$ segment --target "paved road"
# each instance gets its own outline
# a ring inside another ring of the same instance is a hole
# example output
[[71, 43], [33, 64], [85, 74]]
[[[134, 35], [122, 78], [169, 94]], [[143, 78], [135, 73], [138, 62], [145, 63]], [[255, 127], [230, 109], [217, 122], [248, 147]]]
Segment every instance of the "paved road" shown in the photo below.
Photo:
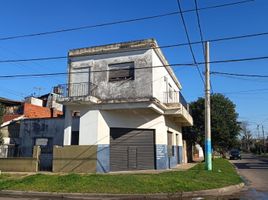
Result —
[[268, 158], [262, 157], [258, 157], [251, 154], [242, 154], [242, 160], [235, 160], [231, 161], [237, 168], [241, 176], [245, 179], [246, 185], [245, 190], [233, 196], [236, 198], [239, 199], [253, 199], [268, 200]]

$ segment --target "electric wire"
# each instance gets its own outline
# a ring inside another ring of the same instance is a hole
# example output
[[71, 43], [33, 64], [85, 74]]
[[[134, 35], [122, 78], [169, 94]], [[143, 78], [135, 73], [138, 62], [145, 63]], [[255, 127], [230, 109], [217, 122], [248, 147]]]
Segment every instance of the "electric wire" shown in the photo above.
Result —
[[193, 50], [192, 45], [189, 43], [191, 43], [187, 28], [186, 23], [184, 19], [183, 12], [182, 14], [182, 9], [180, 3], [180, 2], [181, 1], [177, 0], [177, 4], [180, 12], [180, 14], [182, 21], [184, 29], [187, 39], [187, 40], [189, 47], [194, 63], [196, 66], [196, 68], [201, 79], [204, 85], [205, 85], [205, 82], [199, 67], [196, 60]]
[[[155, 15], [137, 18], [128, 19], [124, 20], [120, 20], [116, 21], [103, 23], [91, 25], [88, 25], [77, 27], [68, 28], [64, 29], [60, 29], [52, 31], [46, 31], [42, 32], [25, 34], [19, 35], [10, 36], [2, 37], [1, 36], [0, 41], [10, 40], [22, 38], [34, 37], [39, 36], [56, 34], [65, 32], [69, 32], [82, 30], [94, 28], [109, 26], [114, 25], [129, 23], [134, 22], [147, 20], [165, 17], [179, 14], [178, 10], [175, 12], [170, 12], [162, 14]], [[243, 0], [245, 1], [240, 1], [236, 2], [223, 4], [199, 8], [199, 10], [205, 10], [223, 7], [230, 6], [252, 2], [255, 0]], [[191, 9], [183, 11], [182, 10], [183, 13], [196, 11], [194, 10], [196, 9]]]
[[[197, 19], [198, 28], [199, 30], [199, 34], [200, 36], [202, 49], [204, 61], [206, 60], [206, 56], [204, 44], [204, 39], [202, 31], [201, 22], [199, 13], [198, 8], [197, 0], [194, 0], [195, 7], [195, 11]], [[212, 85], [212, 82], [210, 78], [210, 82], [209, 82], [212, 94], [214, 93]]]
[[[87, 72], [59, 72], [55, 73], [51, 73], [31, 74], [26, 74], [6, 75], [0, 75], [0, 78], [6, 78], [25, 77], [34, 77], [51, 76], [55, 76], [71, 74], [80, 73], [89, 73]], [[219, 60], [211, 61], [208, 63], [218, 64], [222, 63], [239, 62], [251, 61], [258, 60], [268, 59], [268, 56], [264, 56], [260, 57], [242, 58], [237, 59], [223, 60]], [[173, 64], [155, 66], [139, 67], [134, 68], [135, 70], [148, 69], [153, 68], [168, 67], [194, 67], [197, 65], [194, 63], [171, 63]], [[112, 71], [123, 70], [121, 69], [109, 69], [105, 70], [94, 70], [90, 72], [92, 73], [105, 72]], [[229, 73], [221, 72], [211, 71], [211, 74], [214, 74], [229, 75], [233, 73]], [[199, 65], [204, 64], [206, 63], [204, 62], [197, 62]], [[253, 75], [256, 76], [262, 76], [266, 77], [266, 75]]]
[[[3, 63], [25, 62], [37, 61], [52, 60], [68, 59], [68, 56], [52, 56], [50, 57], [38, 57], [34, 58], [18, 59], [14, 59], [0, 60], [0, 64]], [[262, 32], [260, 33], [248, 34], [244, 35], [227, 37], [212, 39], [207, 39], [207, 41], [214, 42], [218, 42], [232, 40], [249, 38], [254, 37], [264, 36], [268, 35], [268, 32]], [[186, 43], [182, 43], [167, 45], [152, 47], [152, 49], [161, 49], [178, 47], [183, 46], [188, 46], [189, 44], [193, 45], [202, 43], [202, 41], [195, 41], [197, 42]], [[148, 48], [138, 48], [140, 49], [125, 50], [121, 50], [117, 52], [113, 52], [113, 54], [118, 54], [122, 53], [139, 51], [148, 50]], [[99, 53], [91, 53], [90, 55], [110, 54], [112, 53], [110, 52], [103, 52]]]
[[241, 77], [245, 77], [260, 78], [268, 78], [268, 75], [252, 74], [245, 74], [235, 73], [221, 72], [215, 71], [211, 71], [211, 74], [221, 75], [234, 76]]

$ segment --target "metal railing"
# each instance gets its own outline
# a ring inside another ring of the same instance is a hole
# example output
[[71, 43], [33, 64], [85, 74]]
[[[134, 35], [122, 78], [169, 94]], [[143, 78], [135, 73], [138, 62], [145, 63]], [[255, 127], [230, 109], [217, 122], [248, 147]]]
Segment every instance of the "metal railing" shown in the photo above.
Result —
[[58, 94], [62, 97], [80, 97], [91, 96], [95, 96], [95, 91], [97, 87], [98, 86], [94, 84], [89, 82], [83, 82], [79, 83], [75, 83], [61, 84], [53, 88], [54, 92]]
[[163, 101], [165, 101], [162, 103], [171, 104], [179, 103], [183, 105], [185, 109], [189, 111], [189, 106], [187, 102], [181, 93], [182, 92], [176, 91], [171, 91], [167, 92], [164, 92], [164, 97]]

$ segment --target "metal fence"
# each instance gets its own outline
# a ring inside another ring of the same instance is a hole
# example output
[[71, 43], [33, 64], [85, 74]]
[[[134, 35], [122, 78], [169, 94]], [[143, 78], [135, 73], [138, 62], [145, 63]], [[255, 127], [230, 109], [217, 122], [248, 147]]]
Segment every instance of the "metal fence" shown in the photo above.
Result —
[[78, 97], [91, 96], [95, 96], [95, 91], [97, 87], [95, 84], [88, 82], [80, 82], [82, 83], [77, 83], [61, 84], [55, 87], [54, 88], [54, 92], [55, 92], [61, 96], [64, 97]]

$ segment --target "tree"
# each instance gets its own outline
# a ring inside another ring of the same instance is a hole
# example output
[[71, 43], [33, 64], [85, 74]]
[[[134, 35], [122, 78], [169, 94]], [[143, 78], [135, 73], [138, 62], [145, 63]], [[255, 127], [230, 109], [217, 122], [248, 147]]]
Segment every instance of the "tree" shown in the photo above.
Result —
[[240, 126], [241, 128], [241, 141], [243, 150], [244, 150], [248, 152], [250, 152], [250, 147], [253, 143], [253, 138], [251, 133], [249, 129], [248, 128], [248, 123], [245, 121], [243, 121]]
[[[238, 121], [237, 122], [238, 115], [235, 110], [235, 106], [233, 102], [222, 94], [212, 94], [211, 97], [211, 124], [212, 142], [212, 146], [213, 150], [216, 150], [222, 153], [224, 153], [230, 149], [239, 146], [238, 139], [240, 128]], [[205, 111], [204, 98], [198, 98], [198, 100], [189, 104], [192, 111], [192, 115], [194, 123], [194, 126], [185, 128], [183, 132], [184, 132], [183, 136], [187, 141], [187, 145], [191, 144], [198, 143], [204, 148], [205, 131]]]

